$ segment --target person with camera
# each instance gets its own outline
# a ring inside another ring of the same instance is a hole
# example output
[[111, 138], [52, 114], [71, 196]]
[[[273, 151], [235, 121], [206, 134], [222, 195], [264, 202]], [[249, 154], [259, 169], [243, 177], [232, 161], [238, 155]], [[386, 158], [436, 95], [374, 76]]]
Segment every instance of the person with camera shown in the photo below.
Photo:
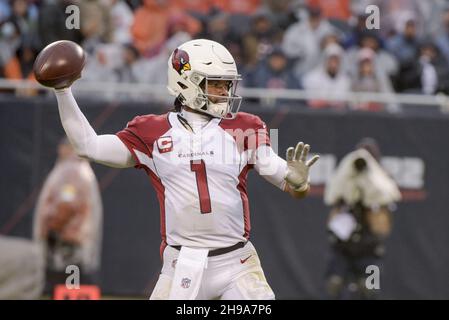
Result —
[[325, 203], [331, 207], [327, 226], [331, 248], [331, 256], [326, 273], [326, 294], [329, 299], [377, 299], [380, 290], [366, 285], [367, 278], [370, 274], [366, 272], [372, 268], [381, 271], [381, 264], [385, 251], [385, 240], [391, 232], [392, 224], [392, 213], [401, 196], [397, 185], [380, 165], [380, 152], [377, 142], [371, 138], [365, 138], [358, 143], [355, 150], [346, 155], [339, 164], [333, 176], [326, 185], [325, 192]]

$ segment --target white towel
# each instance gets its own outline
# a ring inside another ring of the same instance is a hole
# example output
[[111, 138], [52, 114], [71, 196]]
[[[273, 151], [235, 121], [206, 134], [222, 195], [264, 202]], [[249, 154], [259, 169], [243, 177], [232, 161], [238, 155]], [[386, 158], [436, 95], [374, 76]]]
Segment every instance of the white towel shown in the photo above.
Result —
[[194, 300], [197, 296], [201, 283], [204, 270], [207, 266], [208, 249], [195, 249], [182, 246], [176, 264], [175, 271], [169, 296], [169, 300]]
[[[399, 189], [393, 179], [389, 176], [372, 156], [369, 152], [363, 149], [359, 149], [348, 154], [342, 159], [333, 176], [326, 185], [324, 198], [326, 204], [331, 205], [336, 203], [342, 198], [347, 204], [351, 205], [361, 200], [365, 206], [371, 207], [387, 205], [400, 200], [401, 196]], [[363, 158], [367, 164], [367, 170], [358, 174], [354, 167], [354, 161], [359, 158]]]

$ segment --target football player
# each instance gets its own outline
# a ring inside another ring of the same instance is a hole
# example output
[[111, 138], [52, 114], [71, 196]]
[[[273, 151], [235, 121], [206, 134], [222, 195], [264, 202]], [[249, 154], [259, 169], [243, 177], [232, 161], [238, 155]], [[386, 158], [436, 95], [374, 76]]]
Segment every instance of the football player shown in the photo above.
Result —
[[126, 128], [115, 134], [97, 135], [78, 107], [69, 87], [55, 90], [62, 124], [69, 139], [79, 155], [111, 167], [124, 168], [132, 167], [143, 169], [150, 178], [159, 199], [162, 242], [160, 252], [163, 262], [161, 273], [150, 299], [274, 299], [274, 294], [266, 280], [256, 250], [249, 240], [250, 230], [249, 205], [246, 184], [248, 170], [253, 168], [271, 183], [296, 198], [303, 198], [309, 190], [309, 169], [318, 159], [317, 155], [306, 161], [310, 146], [300, 141], [296, 147], [288, 148], [285, 161], [272, 150], [266, 125], [259, 117], [248, 113], [238, 112], [242, 98], [236, 94], [237, 84], [241, 79], [232, 56], [225, 47], [214, 41], [199, 39], [184, 43], [173, 51], [168, 61], [168, 90], [175, 98], [175, 110], [159, 115], [151, 114], [138, 116], [128, 123]]

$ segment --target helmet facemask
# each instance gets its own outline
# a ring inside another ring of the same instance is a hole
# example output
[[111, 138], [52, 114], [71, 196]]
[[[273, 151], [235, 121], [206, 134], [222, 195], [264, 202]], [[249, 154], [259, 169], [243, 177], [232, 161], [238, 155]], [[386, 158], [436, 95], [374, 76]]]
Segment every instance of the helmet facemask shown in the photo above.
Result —
[[[239, 110], [242, 101], [242, 97], [236, 94], [238, 82], [242, 79], [240, 75], [232, 76], [208, 76], [195, 71], [190, 78], [190, 80], [197, 87], [198, 93], [196, 99], [189, 104], [186, 105], [198, 111], [211, 115], [211, 116], [226, 119], [234, 119]], [[210, 87], [218, 81], [228, 81], [226, 90], [228, 95], [220, 95], [209, 93], [208, 94]]]

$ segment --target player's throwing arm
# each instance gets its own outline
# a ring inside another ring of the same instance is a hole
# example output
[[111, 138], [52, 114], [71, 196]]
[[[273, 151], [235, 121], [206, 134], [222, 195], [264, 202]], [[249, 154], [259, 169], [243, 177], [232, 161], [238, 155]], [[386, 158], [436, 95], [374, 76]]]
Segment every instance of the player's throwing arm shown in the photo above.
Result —
[[81, 73], [85, 65], [86, 57], [82, 48], [74, 42], [62, 40], [50, 44], [41, 51], [34, 64], [34, 73], [37, 80], [40, 84], [49, 87], [54, 88], [58, 103], [59, 112], [62, 124], [69, 140], [75, 149], [78, 155], [103, 164], [113, 167], [124, 168], [134, 166], [134, 161], [130, 152], [117, 136], [113, 135], [102, 135], [98, 136], [85, 117], [79, 108], [72, 94], [70, 87], [72, 83], [81, 77]]

